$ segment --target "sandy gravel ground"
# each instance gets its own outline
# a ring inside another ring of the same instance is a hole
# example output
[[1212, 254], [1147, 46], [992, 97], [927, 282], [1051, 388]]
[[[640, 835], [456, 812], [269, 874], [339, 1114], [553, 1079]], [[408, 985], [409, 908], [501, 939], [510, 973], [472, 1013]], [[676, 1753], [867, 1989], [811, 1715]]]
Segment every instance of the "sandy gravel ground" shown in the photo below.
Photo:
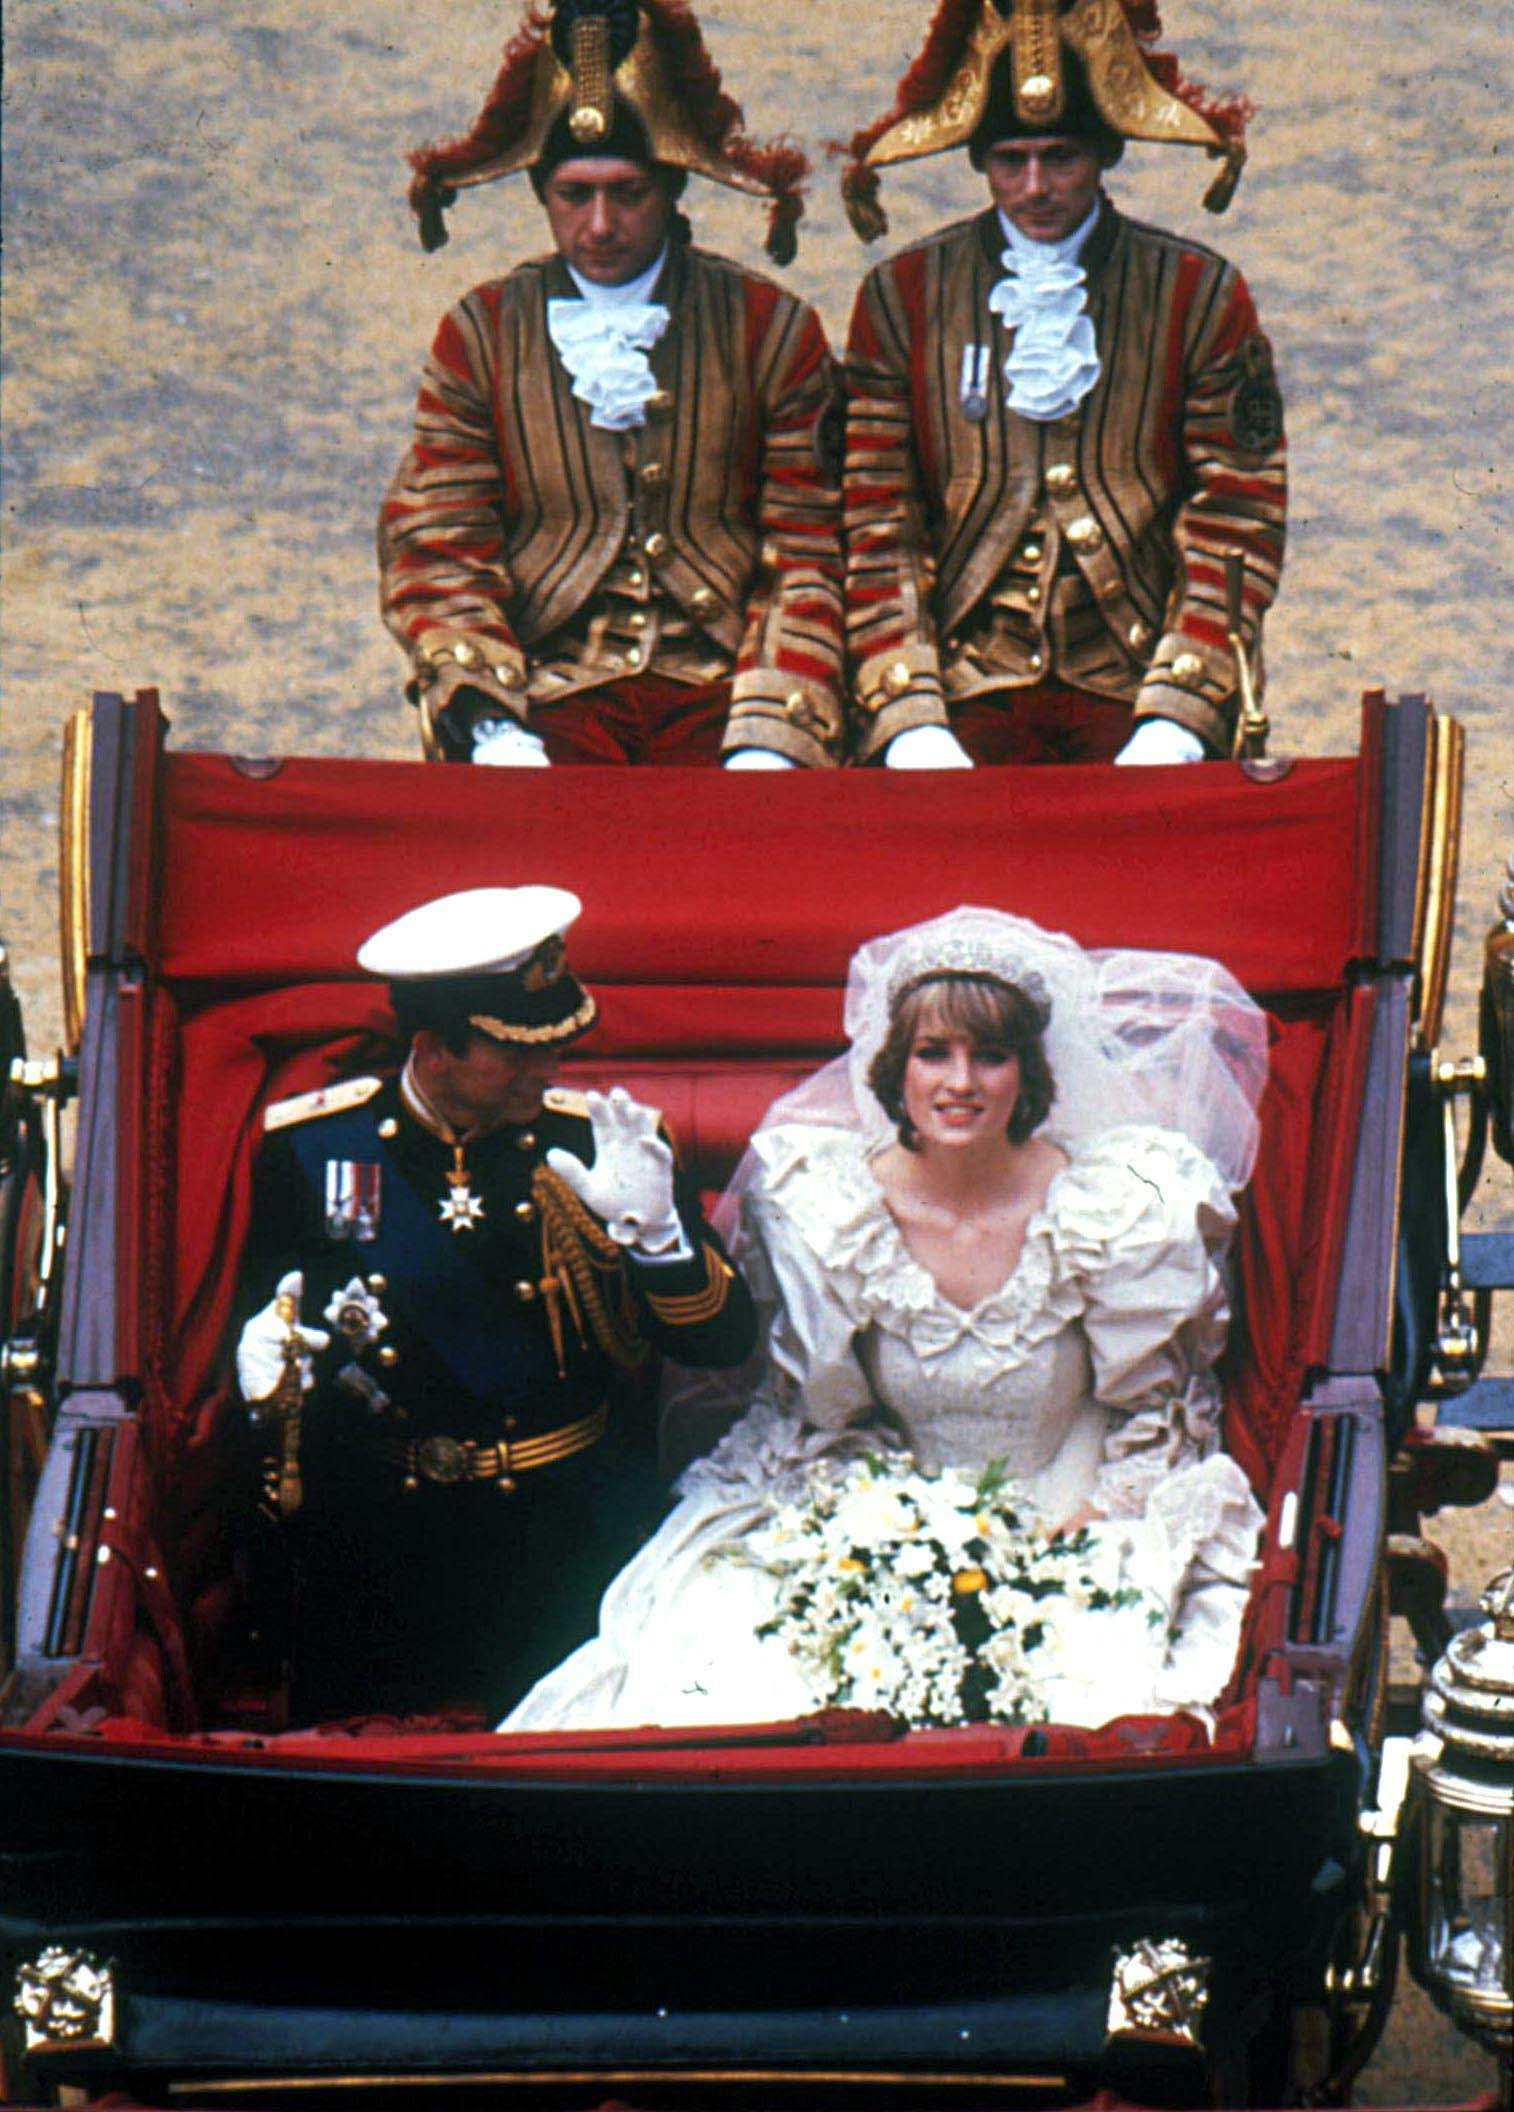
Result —
[[[467, 195], [453, 213], [451, 246], [426, 259], [403, 204], [406, 147], [463, 128], [490, 80], [515, 7], [488, 0], [10, 0], [5, 10], [4, 175], [3, 913], [36, 1047], [57, 1036], [54, 900], [58, 726], [91, 689], [159, 686], [181, 746], [406, 757], [415, 751], [394, 653], [375, 616], [371, 553], [373, 508], [404, 440], [418, 365], [436, 319], [455, 295], [543, 241], [525, 182]], [[1167, 26], [1191, 73], [1215, 87], [1243, 86], [1259, 103], [1250, 169], [1223, 223], [1201, 212], [1202, 163], [1175, 150], [1133, 149], [1113, 183], [1126, 208], [1216, 241], [1244, 265], [1275, 343], [1289, 406], [1295, 483], [1290, 558], [1269, 635], [1274, 751], [1321, 755], [1353, 746], [1359, 690], [1427, 691], [1466, 722], [1470, 763], [1450, 1043], [1470, 1047], [1477, 952], [1509, 845], [1514, 786], [1509, 433], [1513, 424], [1508, 13], [1502, 0], [1306, 0], [1285, 9], [1236, 0], [1167, 0]], [[787, 127], [812, 148], [881, 110], [928, 14], [926, 0], [721, 0], [703, 10], [711, 44], [758, 135]], [[1462, 2097], [1490, 2082], [1491, 2068], [1408, 1994], [1361, 2093], [1372, 2103]], [[840, 338], [863, 262], [823, 160], [792, 281]], [[977, 205], [976, 181], [960, 155], [889, 175], [892, 243]], [[760, 265], [761, 212], [696, 182], [689, 200], [703, 242]], [[1509, 1510], [1496, 1505], [1452, 1529], [1464, 1596], [1507, 1554]], [[1507, 1181], [1481, 1210], [1485, 1222], [1510, 1220]]]

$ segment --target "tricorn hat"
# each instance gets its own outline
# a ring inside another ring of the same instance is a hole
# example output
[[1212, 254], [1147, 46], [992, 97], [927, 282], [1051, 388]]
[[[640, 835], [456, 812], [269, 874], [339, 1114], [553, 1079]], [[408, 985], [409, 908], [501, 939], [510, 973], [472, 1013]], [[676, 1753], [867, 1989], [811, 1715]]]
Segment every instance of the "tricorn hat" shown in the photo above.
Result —
[[763, 146], [747, 138], [742, 109], [724, 90], [688, 0], [558, 0], [554, 8], [528, 7], [523, 26], [507, 46], [496, 82], [471, 131], [456, 140], [413, 152], [410, 198], [425, 249], [437, 249], [448, 239], [444, 217], [458, 190], [563, 158], [567, 139], [582, 156], [618, 152], [627, 136], [644, 143], [650, 160], [771, 200], [766, 248], [778, 264], [792, 261], [808, 163], [801, 150], [783, 141]]
[[468, 1026], [498, 1042], [531, 1045], [565, 1042], [585, 1033], [598, 1016], [595, 1000], [566, 966], [565, 934], [582, 910], [579, 898], [565, 889], [538, 885], [463, 890], [422, 904], [379, 928], [358, 949], [359, 966], [388, 980], [396, 1009], [409, 1030], [424, 1026], [446, 1031]]
[[841, 186], [848, 216], [861, 239], [870, 243], [886, 232], [887, 220], [878, 201], [880, 167], [970, 145], [998, 104], [1007, 136], [1064, 131], [1082, 102], [1104, 136], [1199, 146], [1225, 163], [1203, 199], [1210, 211], [1222, 212], [1233, 194], [1245, 159], [1244, 129], [1252, 107], [1240, 97], [1211, 97], [1184, 78], [1173, 55], [1152, 48], [1162, 29], [1155, 0], [940, 0], [923, 49], [901, 81], [890, 111], [854, 136]]

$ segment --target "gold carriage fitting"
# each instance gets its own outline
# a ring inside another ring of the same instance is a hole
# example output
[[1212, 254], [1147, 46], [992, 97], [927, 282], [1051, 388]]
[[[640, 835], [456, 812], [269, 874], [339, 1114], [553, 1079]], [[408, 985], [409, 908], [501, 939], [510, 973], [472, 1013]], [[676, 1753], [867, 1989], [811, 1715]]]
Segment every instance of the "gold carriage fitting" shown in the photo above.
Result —
[[870, 243], [887, 231], [887, 220], [878, 199], [880, 168], [969, 145], [1007, 65], [1015, 119], [1025, 131], [1062, 129], [1072, 105], [1085, 99], [1094, 118], [1120, 139], [1195, 146], [1224, 162], [1203, 198], [1210, 211], [1223, 212], [1234, 193], [1246, 156], [1244, 129], [1253, 107], [1240, 96], [1210, 96], [1185, 79], [1173, 55], [1153, 48], [1162, 28], [1155, 0], [941, 0], [922, 51], [900, 83], [893, 106], [883, 117], [854, 136], [841, 187], [849, 219], [860, 238]]
[[766, 248], [783, 265], [794, 257], [808, 160], [785, 142], [761, 145], [747, 138], [742, 108], [726, 93], [687, 0], [559, 0], [548, 16], [532, 8], [507, 48], [495, 83], [469, 134], [413, 153], [410, 200], [428, 251], [447, 241], [444, 214], [460, 191], [564, 157], [564, 153], [619, 153], [626, 133], [658, 163], [771, 201]]

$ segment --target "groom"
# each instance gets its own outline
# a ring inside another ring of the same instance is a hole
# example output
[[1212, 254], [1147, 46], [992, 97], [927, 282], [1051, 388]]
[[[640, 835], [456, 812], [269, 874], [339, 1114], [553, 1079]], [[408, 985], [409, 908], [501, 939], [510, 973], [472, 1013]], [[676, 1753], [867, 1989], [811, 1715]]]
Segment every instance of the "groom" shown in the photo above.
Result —
[[267, 1107], [254, 1198], [238, 1378], [265, 1460], [265, 1571], [290, 1583], [293, 1606], [266, 1610], [287, 1634], [294, 1720], [472, 1705], [494, 1715], [591, 1630], [601, 1591], [660, 1509], [660, 1487], [629, 1415], [628, 1383], [655, 1350], [690, 1366], [739, 1364], [755, 1339], [753, 1305], [676, 1165], [655, 1113], [617, 1089], [605, 1097], [549, 1089], [559, 1053], [594, 1024], [597, 1003], [566, 965], [565, 936], [580, 903], [561, 888], [475, 889], [427, 903], [374, 933], [358, 954], [366, 971], [384, 978], [409, 1047], [398, 1075], [356, 1078]]

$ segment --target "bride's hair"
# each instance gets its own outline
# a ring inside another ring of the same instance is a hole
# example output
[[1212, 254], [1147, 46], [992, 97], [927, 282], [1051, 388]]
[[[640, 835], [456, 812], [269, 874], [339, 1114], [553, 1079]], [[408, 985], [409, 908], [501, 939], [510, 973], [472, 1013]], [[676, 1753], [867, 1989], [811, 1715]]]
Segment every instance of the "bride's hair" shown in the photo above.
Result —
[[904, 1078], [911, 1048], [924, 1020], [968, 1036], [975, 1048], [1017, 1057], [1021, 1072], [1020, 1091], [1006, 1131], [1011, 1143], [1024, 1143], [1045, 1120], [1057, 1092], [1042, 1041], [1052, 1012], [1046, 1001], [995, 975], [942, 970], [928, 972], [905, 983], [892, 999], [887, 1034], [868, 1071], [868, 1085], [895, 1126], [905, 1149], [918, 1150], [919, 1139], [904, 1107]]

